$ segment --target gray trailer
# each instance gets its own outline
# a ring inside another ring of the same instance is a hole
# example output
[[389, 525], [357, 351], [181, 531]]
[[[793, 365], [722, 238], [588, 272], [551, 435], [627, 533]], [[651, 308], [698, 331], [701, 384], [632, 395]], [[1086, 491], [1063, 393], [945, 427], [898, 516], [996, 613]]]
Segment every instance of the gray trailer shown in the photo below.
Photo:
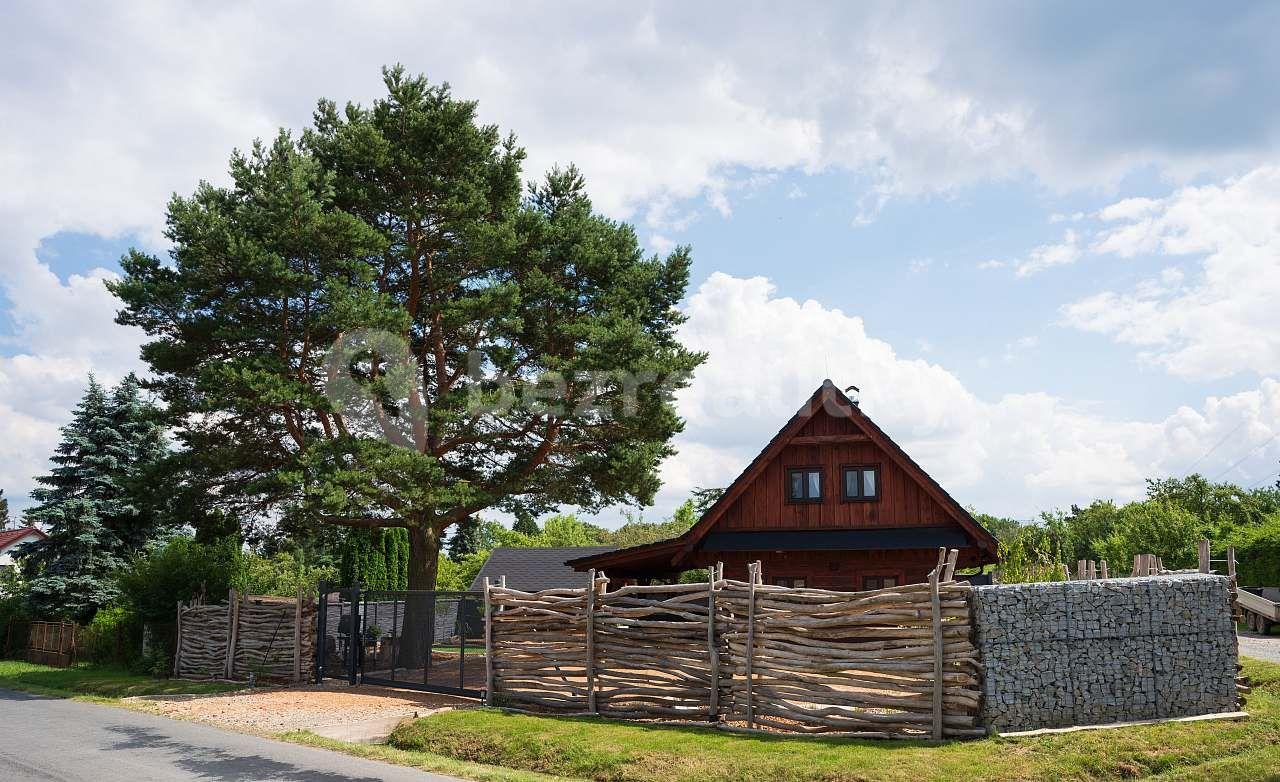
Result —
[[1271, 627], [1280, 621], [1280, 588], [1270, 587], [1241, 587], [1237, 594], [1237, 605], [1241, 610], [1245, 625], [1251, 630], [1265, 634], [1270, 631]]

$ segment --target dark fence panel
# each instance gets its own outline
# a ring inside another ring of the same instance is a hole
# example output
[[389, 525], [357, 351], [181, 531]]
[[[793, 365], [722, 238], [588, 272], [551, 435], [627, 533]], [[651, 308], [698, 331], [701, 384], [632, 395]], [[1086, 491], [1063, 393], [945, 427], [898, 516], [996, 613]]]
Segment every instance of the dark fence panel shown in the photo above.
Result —
[[365, 682], [479, 697], [483, 692], [485, 678], [483, 593], [411, 590], [397, 591], [374, 590], [362, 592], [360, 607], [361, 642], [358, 654], [361, 681]]

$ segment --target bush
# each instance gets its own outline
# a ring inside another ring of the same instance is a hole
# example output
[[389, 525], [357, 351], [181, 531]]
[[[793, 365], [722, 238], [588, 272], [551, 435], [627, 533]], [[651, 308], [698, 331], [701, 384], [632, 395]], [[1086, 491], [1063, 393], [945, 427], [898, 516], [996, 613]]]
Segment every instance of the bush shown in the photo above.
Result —
[[244, 593], [258, 595], [295, 596], [300, 587], [307, 595], [317, 592], [317, 583], [322, 580], [333, 581], [339, 577], [338, 568], [331, 566], [313, 566], [300, 561], [291, 552], [279, 552], [269, 557], [253, 554], [242, 554], [237, 573], [233, 581], [235, 588]]
[[141, 649], [142, 625], [135, 613], [125, 606], [117, 605], [99, 610], [78, 636], [79, 659], [99, 664], [129, 666], [137, 659]]
[[1280, 513], [1273, 513], [1255, 526], [1239, 529], [1229, 540], [1229, 544], [1235, 546], [1238, 565], [1238, 580], [1240, 584], [1251, 586], [1280, 586]]
[[191, 600], [202, 593], [211, 603], [224, 600], [229, 590], [236, 585], [242, 569], [242, 556], [238, 542], [231, 537], [212, 544], [201, 544], [187, 537], [174, 537], [163, 545], [136, 559], [117, 575], [123, 602], [144, 622], [171, 622], [178, 602]]

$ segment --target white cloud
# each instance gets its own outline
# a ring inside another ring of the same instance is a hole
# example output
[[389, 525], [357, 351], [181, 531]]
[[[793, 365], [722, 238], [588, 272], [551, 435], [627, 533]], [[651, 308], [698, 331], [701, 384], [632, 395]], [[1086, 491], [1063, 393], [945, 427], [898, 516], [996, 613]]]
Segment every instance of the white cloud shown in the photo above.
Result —
[[1265, 375], [1280, 373], [1280, 220], [1280, 167], [1266, 166], [1220, 184], [1181, 188], [1165, 199], [1129, 199], [1102, 210], [1105, 217], [1119, 224], [1102, 233], [1092, 245], [1092, 251], [1127, 258], [1151, 254], [1162, 256], [1199, 255], [1200, 271], [1191, 277], [1174, 266], [1126, 291], [1105, 291], [1065, 306], [1064, 321], [1081, 329], [1110, 335], [1119, 342], [1140, 347], [1143, 358], [1180, 377], [1209, 380], [1247, 371]]
[[1074, 222], [1078, 222], [1082, 220], [1086, 217], [1085, 213], [1080, 211], [1069, 214], [1059, 213], [1052, 213], [1048, 219], [1048, 223]]
[[[112, 236], [131, 231], [162, 247], [163, 207], [171, 192], [189, 193], [201, 178], [222, 182], [230, 149], [308, 122], [316, 97], [367, 102], [381, 92], [377, 67], [396, 62], [454, 85], [458, 95], [479, 100], [482, 119], [516, 131], [530, 152], [527, 176], [573, 160], [583, 169], [599, 209], [647, 224], [655, 250], [691, 224], [704, 208], [726, 216], [762, 175], [785, 171], [848, 173], [863, 187], [850, 211], [867, 221], [892, 197], [952, 192], [977, 183], [1026, 177], [1053, 190], [1106, 187], [1132, 171], [1152, 169], [1177, 181], [1224, 169], [1239, 171], [1275, 155], [1275, 102], [1258, 100], [1252, 83], [1274, 72], [1270, 40], [1240, 42], [1238, 30], [1273, 30], [1267, 19], [1192, 30], [1196, 52], [1229, 35], [1239, 69], [1184, 56], [1193, 46], [1147, 46], [1146, 18], [1107, 29], [1127, 45], [1094, 47], [1047, 11], [989, 7], [814, 6], [780, 11], [661, 3], [625, 9], [590, 3], [511, 8], [317, 2], [305, 4], [33, 4], [7, 10], [0, 38], [0, 275], [19, 330], [17, 352], [35, 364], [62, 368], [47, 400], [36, 399], [14, 358], [0, 364], [7, 379], [0, 412], [33, 437], [61, 421], [48, 406], [73, 398], [71, 376], [93, 369], [109, 379], [136, 365], [137, 335], [114, 325], [100, 270], [61, 281], [36, 262], [33, 249], [41, 238], [63, 229]], [[1151, 55], [1168, 79], [1115, 80], [1116, 71]], [[1191, 347], [1190, 323], [1156, 328], [1151, 345]], [[1209, 112], [1183, 103], [1189, 94], [1201, 99], [1234, 84], [1239, 96]], [[1274, 367], [1274, 342], [1250, 332], [1240, 351], [1260, 348], [1257, 364]], [[0, 480], [21, 482], [32, 468], [0, 454]], [[1186, 79], [1168, 51], [1225, 78]], [[1156, 316], [1165, 313], [1162, 296], [1138, 295], [1135, 314], [1151, 302]], [[1073, 252], [1049, 246], [1037, 264], [1063, 262]], [[47, 453], [53, 438], [23, 441], [24, 452]], [[1112, 333], [1141, 333], [1131, 319], [1119, 319]], [[1055, 47], [1089, 44], [1089, 58]]]
[[[1200, 408], [1182, 407], [1161, 419], [1124, 421], [1045, 393], [1008, 394], [992, 400], [980, 399], [941, 364], [901, 357], [889, 343], [869, 335], [862, 319], [817, 303], [776, 296], [769, 280], [714, 274], [690, 297], [681, 336], [692, 348], [709, 351], [710, 359], [678, 400], [689, 425], [677, 442], [681, 452], [665, 465], [661, 507], [673, 507], [696, 486], [723, 486], [734, 477], [819, 384], [828, 368], [836, 385], [858, 384], [863, 408], [958, 499], [990, 512], [1028, 516], [1042, 509], [1104, 497], [1131, 499], [1143, 493], [1145, 477], [1184, 472], [1211, 444], [1241, 424], [1255, 445], [1280, 429], [1280, 382], [1264, 379], [1257, 390], [1206, 400]], [[1261, 479], [1280, 455], [1279, 439], [1251, 456], [1233, 479]], [[1222, 449], [1197, 467], [1210, 476], [1243, 454], [1244, 449]], [[1035, 349], [1038, 339], [1027, 336], [1010, 345], [1015, 350]]]
[[978, 263], [976, 268], [980, 270], [992, 270], [1005, 267], [1007, 264], [1003, 261], [995, 259], [990, 259], [985, 261]]
[[1015, 361], [1023, 355], [1035, 349], [1040, 343], [1039, 337], [1032, 335], [1027, 335], [1006, 343], [1003, 355], [1003, 360], [1007, 363]]
[[1057, 266], [1075, 264], [1082, 256], [1079, 233], [1072, 229], [1067, 229], [1061, 242], [1041, 245], [1032, 249], [1026, 259], [1014, 262], [1017, 277], [1027, 277]]

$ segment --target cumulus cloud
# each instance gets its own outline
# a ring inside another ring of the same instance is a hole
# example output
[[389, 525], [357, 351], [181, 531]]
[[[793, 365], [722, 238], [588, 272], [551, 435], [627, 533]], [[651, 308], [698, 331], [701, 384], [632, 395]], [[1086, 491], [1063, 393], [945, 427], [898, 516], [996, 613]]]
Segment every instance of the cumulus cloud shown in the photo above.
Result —
[[1194, 379], [1214, 379], [1248, 371], [1264, 375], [1280, 373], [1280, 197], [1280, 166], [1264, 166], [1221, 184], [1183, 187], [1164, 199], [1128, 199], [1101, 210], [1101, 216], [1114, 224], [1094, 241], [1091, 251], [1127, 259], [1146, 255], [1199, 258], [1199, 270], [1192, 276], [1173, 266], [1127, 290], [1104, 291], [1065, 306], [1064, 321], [1083, 330], [1106, 334], [1119, 342], [1141, 348], [1141, 356], [1177, 376]]
[[[0, 279], [18, 332], [4, 352], [0, 413], [26, 432], [22, 453], [47, 453], [59, 417], [48, 406], [74, 399], [71, 378], [91, 369], [111, 379], [134, 367], [138, 336], [113, 325], [101, 269], [60, 280], [36, 261], [39, 239], [66, 229], [107, 236], [131, 233], [162, 249], [163, 205], [172, 192], [189, 193], [200, 179], [223, 181], [227, 153], [281, 127], [304, 127], [319, 96], [367, 102], [381, 92], [377, 67], [398, 61], [479, 100], [482, 119], [516, 131], [530, 152], [530, 178], [556, 163], [578, 162], [600, 210], [648, 225], [651, 247], [665, 247], [697, 218], [726, 219], [759, 177], [782, 171], [843, 172], [860, 184], [849, 213], [866, 222], [890, 199], [944, 192], [994, 180], [1028, 179], [1052, 190], [1105, 187], [1136, 170], [1155, 170], [1178, 181], [1275, 158], [1278, 103], [1263, 100], [1280, 51], [1267, 37], [1277, 12], [1265, 7], [1231, 9], [1235, 23], [1191, 24], [1174, 16], [1196, 10], [1160, 9], [1168, 35], [1150, 36], [1150, 14], [1121, 15], [1102, 28], [1067, 11], [976, 4], [961, 6], [803, 6], [780, 12], [768, 6], [661, 4], [622, 8], [582, 2], [543, 7], [379, 3], [179, 4], [29, 4], [9, 8], [0, 31], [0, 182]], [[1194, 323], [1147, 328], [1130, 319], [1092, 320], [1082, 303], [1081, 322], [1170, 355], [1195, 346]], [[1135, 315], [1170, 312], [1171, 293], [1113, 294]], [[0, 479], [19, 486], [33, 463], [1, 455]], [[18, 358], [55, 373], [38, 381], [56, 389], [39, 400]], [[1121, 78], [1136, 60], [1152, 63], [1139, 79]], [[1182, 357], [1176, 366], [1214, 364], [1210, 358]], [[1217, 283], [1187, 284], [1213, 298]], [[1041, 266], [1072, 255], [1046, 250]], [[1275, 345], [1264, 338], [1249, 343], [1266, 355]]]
[[[672, 507], [697, 486], [723, 486], [737, 474], [828, 374], [839, 385], [859, 385], [862, 408], [962, 502], [992, 512], [1029, 516], [1038, 510], [1100, 497], [1132, 498], [1142, 495], [1147, 477], [1183, 472], [1201, 457], [1208, 445], [1238, 426], [1253, 446], [1280, 430], [1280, 382], [1266, 378], [1256, 390], [1206, 399], [1202, 405], [1181, 407], [1160, 419], [1122, 420], [1047, 393], [1007, 394], [994, 399], [979, 398], [942, 364], [902, 356], [887, 342], [870, 334], [862, 318], [814, 302], [776, 296], [772, 283], [761, 277], [742, 279], [719, 273], [712, 275], [689, 300], [681, 336], [694, 349], [709, 351], [710, 359], [679, 399], [679, 408], [689, 424], [677, 442], [680, 452], [665, 465], [662, 505]], [[1271, 442], [1251, 456], [1231, 478], [1240, 481], [1263, 478], [1280, 455], [1280, 442]], [[1242, 449], [1226, 448], [1195, 465], [1210, 475], [1230, 465]], [[1031, 336], [1011, 343], [1011, 350], [1035, 349], [1038, 340]]]
[[1074, 264], [1083, 256], [1079, 233], [1072, 229], [1067, 229], [1060, 242], [1041, 245], [1033, 248], [1025, 259], [1013, 262], [1017, 277], [1028, 277], [1054, 267]]
[[0, 485], [19, 510], [24, 504], [23, 495], [34, 486], [34, 477], [46, 471], [47, 459], [57, 441], [57, 428], [69, 419], [70, 411], [84, 391], [87, 377], [93, 371], [104, 383], [116, 383], [126, 372], [142, 370], [138, 355], [142, 332], [112, 323], [118, 304], [103, 284], [115, 274], [100, 268], [62, 280], [36, 259], [34, 242], [11, 236], [0, 238], [0, 256], [7, 261], [0, 269], [0, 300], [6, 300], [13, 333], [0, 339], [0, 448]]

